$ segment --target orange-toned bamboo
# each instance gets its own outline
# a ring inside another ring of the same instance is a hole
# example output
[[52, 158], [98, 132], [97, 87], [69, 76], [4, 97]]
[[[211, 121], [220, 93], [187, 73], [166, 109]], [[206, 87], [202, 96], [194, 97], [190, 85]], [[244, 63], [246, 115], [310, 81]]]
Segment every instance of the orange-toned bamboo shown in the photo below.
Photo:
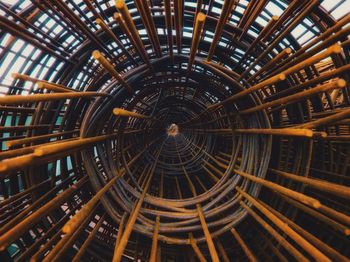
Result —
[[147, 1], [139, 0], [135, 0], [135, 4], [136, 4], [142, 19], [144, 23], [148, 33], [150, 39], [153, 45], [153, 48], [158, 57], [162, 57], [160, 44], [159, 40], [157, 30], [154, 23], [153, 18], [151, 14], [149, 5], [148, 5]]
[[323, 191], [328, 192], [337, 196], [342, 197], [346, 199], [350, 199], [350, 187], [337, 184], [317, 179], [310, 178], [301, 176], [298, 176], [294, 174], [270, 168], [269, 171], [280, 176], [282, 176], [295, 181], [300, 182], [311, 187], [317, 188], [319, 190]]
[[79, 132], [79, 131], [77, 128], [76, 130], [61, 132], [54, 133], [45, 135], [41, 135], [37, 136], [23, 138], [9, 141], [6, 142], [6, 145], [8, 148], [20, 145], [27, 144], [35, 142], [39, 142], [51, 138], [59, 137], [72, 134]]
[[138, 32], [127, 7], [123, 0], [115, 0], [115, 5], [117, 9], [120, 13], [125, 22], [125, 24], [129, 29], [132, 37], [135, 41], [142, 53], [142, 56], [146, 64], [151, 68], [152, 68], [150, 61], [142, 41], [140, 37]]
[[321, 126], [332, 124], [338, 121], [348, 118], [350, 115], [350, 109], [346, 109], [342, 111], [329, 116], [325, 117], [315, 120], [296, 126], [296, 128], [315, 128]]
[[133, 90], [131, 86], [127, 83], [121, 75], [117, 72], [112, 64], [97, 50], [94, 50], [92, 54], [94, 58], [95, 59], [105, 68], [107, 72], [111, 74], [113, 77], [117, 79], [119, 83], [123, 86], [130, 92], [134, 91]]
[[68, 188], [64, 191], [49, 201], [41, 207], [22, 220], [22, 221], [2, 235], [0, 237], [0, 251], [4, 250], [13, 242], [17, 239], [23, 234], [44, 216], [56, 208], [57, 208], [73, 194], [83, 186], [87, 180], [87, 175], [85, 177], [79, 180], [75, 185]]
[[116, 251], [118, 246], [120, 242], [121, 236], [122, 238], [124, 228], [125, 226], [127, 215], [127, 214], [125, 211], [124, 213], [121, 217], [120, 222], [118, 227], [118, 231], [116, 239], [114, 252]]
[[349, 262], [349, 259], [348, 259], [342, 255], [337, 251], [330, 246], [323, 242], [313, 235], [308, 232], [291, 220], [281, 213], [269, 206], [263, 202], [259, 201], [259, 203], [260, 203], [279, 218], [289, 225], [300, 234], [326, 254], [332, 258], [336, 261], [347, 262]]
[[317, 199], [307, 196], [306, 195], [290, 189], [279, 185], [277, 184], [258, 177], [253, 176], [244, 172], [234, 169], [234, 172], [241, 176], [271, 189], [272, 190], [279, 192], [287, 196], [303, 203], [314, 208], [318, 208], [321, 207], [321, 204]]
[[[234, 129], [185, 129], [185, 128], [182, 130], [190, 130], [195, 132], [214, 133], [229, 133], [250, 134], [262, 134], [267, 135], [288, 136], [307, 137], [309, 138], [314, 137], [317, 133], [309, 129], [286, 128], [281, 128], [261, 129], [257, 128], [241, 129], [242, 128]], [[321, 133], [321, 137], [326, 137], [328, 133], [322, 132]]]
[[113, 114], [117, 116], [130, 117], [138, 118], [143, 119], [150, 119], [158, 121], [160, 120], [153, 118], [152, 117], [141, 114], [134, 112], [129, 111], [121, 108], [114, 108], [113, 110]]
[[192, 66], [198, 49], [202, 33], [204, 25], [206, 19], [206, 15], [200, 12], [200, 13], [197, 14], [194, 28], [193, 33], [192, 43], [190, 51], [189, 61], [187, 69], [188, 74], [192, 69]]
[[302, 237], [290, 227], [281, 220], [262, 205], [254, 198], [240, 188], [236, 186], [236, 190], [245, 198], [250, 202], [260, 211], [272, 222], [292, 239], [310, 255], [317, 261], [320, 261], [331, 262], [331, 260], [311, 244]]
[[298, 261], [308, 262], [309, 260], [298, 250], [284, 237], [278, 232], [250, 207], [242, 201], [240, 201], [240, 205], [261, 225], [272, 237], [276, 239], [281, 246], [282, 246]]
[[217, 45], [222, 34], [223, 28], [229, 16], [234, 4], [237, 2], [233, 0], [225, 0], [223, 5], [219, 20], [218, 21], [215, 31], [213, 40], [210, 47], [207, 58], [207, 61], [211, 61], [213, 55], [215, 51]]
[[[11, 74], [14, 79], [19, 79], [24, 81], [28, 81], [34, 83], [39, 83], [39, 82], [44, 83], [38, 86], [40, 88], [45, 88], [49, 90], [61, 92], [73, 92], [77, 91], [73, 89], [60, 84], [52, 83], [45, 80], [38, 79], [24, 74], [17, 73], [13, 73]], [[45, 87], [44, 85], [45, 83]]]
[[200, 205], [201, 204], [198, 204], [196, 205], [198, 214], [202, 227], [204, 233], [208, 246], [211, 257], [213, 262], [218, 262], [220, 261], [213, 241], [210, 233], [206, 223], [204, 214]]
[[267, 86], [275, 84], [286, 79], [286, 78], [285, 74], [281, 73], [281, 74], [276, 75], [269, 78], [253, 86], [243, 90], [236, 94], [229, 97], [220, 103], [214, 104], [208, 107], [208, 109], [214, 109], [219, 107], [224, 104], [235, 101], [236, 100], [244, 96], [261, 89]]
[[155, 222], [153, 234], [152, 241], [151, 253], [149, 261], [152, 262], [156, 262], [156, 257], [158, 242], [158, 237], [160, 221], [160, 216], [157, 216], [156, 218], [156, 222]]
[[68, 99], [83, 98], [92, 98], [98, 96], [106, 96], [106, 94], [105, 93], [93, 92], [67, 92], [63, 93], [56, 93], [44, 94], [22, 95], [8, 95], [0, 97], [0, 104], [6, 105], [13, 104], [31, 103], [49, 101], [64, 100]]
[[202, 253], [198, 247], [195, 240], [194, 239], [192, 233], [190, 233], [189, 236], [189, 240], [192, 247], [195, 253], [200, 261], [201, 262], [205, 262], [207, 261]]
[[139, 199], [135, 201], [135, 203], [134, 207], [126, 224], [126, 226], [118, 246], [116, 247], [113, 258], [113, 262], [120, 262], [125, 248], [129, 239], [130, 235], [132, 231], [143, 202], [148, 190], [153, 177], [156, 166], [160, 153], [162, 149], [162, 145], [157, 155], [153, 165], [149, 173], [147, 180], [145, 180], [144, 189], [143, 187], [142, 193], [139, 198]]
[[302, 91], [298, 93], [288, 96], [271, 101], [248, 109], [242, 110], [238, 113], [243, 114], [250, 114], [270, 107], [284, 105], [284, 106], [298, 101], [306, 99], [306, 98], [311, 96], [322, 92], [326, 92], [335, 89], [341, 89], [346, 87], [346, 82], [342, 79], [338, 79], [338, 80], [330, 82], [314, 88]]
[[[44, 81], [38, 81], [36, 84], [39, 89], [46, 89], [51, 91], [60, 92], [77, 92], [73, 90], [72, 90], [69, 88], [65, 87], [61, 85], [56, 85], [58, 84], [51, 83]], [[107, 95], [106, 93], [105, 95]]]
[[230, 262], [230, 260], [226, 252], [224, 247], [221, 242], [221, 240], [220, 242], [217, 238], [216, 242], [219, 252], [223, 262]]
[[125, 174], [125, 172], [120, 172], [115, 176], [102, 188], [94, 195], [92, 199], [87, 202], [62, 228], [62, 232], [66, 234], [70, 233], [76, 230], [88, 214], [90, 214], [95, 207], [96, 207], [100, 200], [107, 191], [114, 185], [117, 180]]
[[106, 215], [103, 215], [90, 233], [88, 237], [80, 247], [78, 251], [74, 257], [73, 256], [72, 262], [79, 262], [90, 244], [94, 238], [96, 234], [102, 225], [102, 224], [105, 220]]
[[168, 50], [171, 60], [173, 60], [173, 33], [172, 35], [173, 26], [172, 22], [173, 20], [171, 6], [171, 0], [165, 0], [163, 1], [164, 3], [165, 19], [166, 29], [166, 33], [168, 45]]
[[246, 255], [249, 261], [253, 262], [257, 262], [257, 260], [253, 253], [252, 252], [243, 240], [235, 228], [231, 228], [230, 230], [233, 235], [239, 244]]
[[174, 22], [175, 20], [176, 38], [177, 52], [180, 53], [181, 53], [182, 47], [182, 39], [183, 21], [183, 2], [181, 1], [175, 0], [174, 3], [174, 11], [175, 17]]
[[71, 150], [75, 150], [84, 147], [89, 146], [92, 144], [110, 139], [116, 137], [116, 134], [110, 134], [106, 135], [102, 135], [94, 137], [90, 137], [77, 139], [73, 139], [66, 141], [60, 141], [53, 143], [46, 143], [34, 148], [34, 152], [24, 155], [7, 159], [0, 162], [0, 172], [6, 172], [12, 170], [18, 170], [19, 168], [23, 168], [28, 165], [35, 164], [39, 159], [48, 157], [56, 154], [63, 153], [65, 154]]

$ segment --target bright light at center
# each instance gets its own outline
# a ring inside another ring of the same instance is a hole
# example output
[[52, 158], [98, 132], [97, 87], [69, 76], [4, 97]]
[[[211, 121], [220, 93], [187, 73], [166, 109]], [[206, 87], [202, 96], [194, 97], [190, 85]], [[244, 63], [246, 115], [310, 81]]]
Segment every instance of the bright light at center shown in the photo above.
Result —
[[178, 126], [174, 123], [173, 123], [168, 127], [167, 132], [168, 136], [173, 136], [173, 137], [177, 135], [178, 135], [179, 131], [179, 130]]

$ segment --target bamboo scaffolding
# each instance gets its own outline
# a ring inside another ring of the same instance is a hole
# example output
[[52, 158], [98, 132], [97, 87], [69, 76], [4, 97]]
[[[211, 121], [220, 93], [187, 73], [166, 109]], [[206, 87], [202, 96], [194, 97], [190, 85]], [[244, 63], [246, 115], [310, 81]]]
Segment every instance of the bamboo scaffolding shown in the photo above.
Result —
[[2, 69], [0, 107], [1, 114], [0, 193], [0, 259], [19, 261], [147, 260], [152, 261], [231, 261], [236, 260], [259, 261], [349, 261], [350, 220], [348, 202], [350, 197], [349, 176], [350, 109], [349, 84], [350, 13], [336, 20], [332, 15], [344, 10], [344, 2], [333, 5], [317, 0], [303, 1], [293, 0], [278, 6], [278, 16], [269, 1], [194, 1], [116, 0], [113, 7], [108, 1], [54, 1], [33, 1], [25, 6], [0, 3], [0, 25], [2, 29], [0, 63]]

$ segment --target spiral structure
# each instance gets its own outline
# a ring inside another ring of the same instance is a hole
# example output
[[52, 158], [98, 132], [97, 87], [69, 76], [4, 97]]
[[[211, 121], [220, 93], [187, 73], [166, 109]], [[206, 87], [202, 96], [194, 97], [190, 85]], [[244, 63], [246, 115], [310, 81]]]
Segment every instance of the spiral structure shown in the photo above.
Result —
[[0, 261], [299, 261], [350, 261], [350, 22], [350, 1], [246, 0], [13, 0], [0, 2], [0, 110], [1, 114], [0, 191]]

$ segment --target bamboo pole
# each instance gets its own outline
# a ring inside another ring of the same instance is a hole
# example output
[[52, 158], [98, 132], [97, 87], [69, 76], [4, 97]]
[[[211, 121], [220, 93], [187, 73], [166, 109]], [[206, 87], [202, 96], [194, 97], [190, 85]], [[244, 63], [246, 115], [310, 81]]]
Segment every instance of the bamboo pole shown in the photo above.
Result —
[[124, 250], [126, 246], [134, 225], [135, 223], [143, 202], [146, 195], [154, 174], [154, 172], [160, 154], [162, 150], [163, 145], [162, 145], [157, 155], [153, 165], [149, 173], [140, 197], [136, 201], [129, 218], [126, 224], [126, 226], [121, 238], [118, 246], [116, 247], [113, 258], [113, 262], [117, 262], [121, 261]]
[[207, 261], [198, 247], [194, 238], [193, 237], [192, 233], [190, 233], [189, 236], [189, 240], [192, 247], [195, 253], [200, 261], [201, 262], [205, 262]]
[[261, 178], [253, 176], [241, 171], [234, 169], [234, 172], [241, 176], [250, 180], [254, 182], [262, 185], [269, 188], [270, 189], [281, 193], [287, 196], [303, 203], [314, 208], [319, 208], [321, 207], [321, 203], [317, 199], [307, 196], [306, 195], [290, 189], [279, 185]]
[[310, 178], [306, 177], [298, 176], [294, 174], [270, 168], [269, 171], [280, 176], [296, 181], [317, 189], [323, 191], [330, 193], [336, 196], [342, 197], [346, 199], [350, 199], [350, 187], [345, 186], [317, 179]]
[[348, 262], [349, 260], [334, 249], [320, 240], [316, 237], [296, 224], [296, 223], [289, 219], [281, 213], [264, 203], [260, 201], [258, 202], [260, 203], [279, 218], [292, 227], [293, 229], [304, 237], [322, 251], [330, 257], [336, 261]]
[[89, 245], [93, 240], [96, 235], [96, 234], [101, 227], [103, 223], [105, 220], [106, 215], [104, 214], [99, 220], [98, 222], [90, 233], [88, 237], [80, 247], [78, 251], [75, 255], [72, 260], [72, 262], [77, 262], [81, 261], [82, 257], [86, 251]]
[[92, 98], [98, 96], [106, 96], [106, 94], [105, 93], [93, 92], [66, 92], [64, 93], [59, 93], [41, 94], [25, 95], [27, 96], [21, 95], [8, 95], [0, 97], [0, 104], [5, 105], [17, 104], [28, 103], [32, 103], [48, 101], [64, 100], [68, 99], [83, 98]]
[[[102, 28], [102, 30], [106, 32], [110, 38], [114, 39], [113, 40], [122, 50], [128, 57], [131, 61], [135, 63], [135, 61], [131, 54], [129, 52], [124, 46], [123, 44], [117, 37], [109, 27], [103, 20], [102, 17], [98, 17], [95, 22]], [[84, 1], [88, 2], [91, 0], [86, 0]]]
[[124, 214], [122, 216], [120, 220], [120, 224], [119, 224], [117, 237], [116, 239], [114, 252], [115, 252], [120, 242], [121, 236], [122, 238], [124, 228], [125, 226], [127, 215], [127, 214], [125, 211]]
[[94, 58], [95, 59], [100, 63], [107, 72], [111, 75], [124, 87], [131, 93], [133, 92], [133, 90], [131, 86], [127, 83], [121, 75], [117, 72], [112, 64], [97, 50], [94, 50], [92, 54]]
[[38, 209], [25, 218], [20, 222], [12, 228], [0, 236], [0, 251], [4, 250], [13, 242], [17, 239], [36, 223], [45, 215], [57, 208], [63, 203], [84, 185], [87, 180], [86, 176], [81, 179], [75, 184], [62, 192]]
[[142, 41], [140, 37], [138, 32], [127, 7], [123, 0], [115, 0], [115, 5], [117, 9], [120, 13], [122, 17], [125, 22], [126, 27], [129, 29], [130, 33], [136, 44], [141, 52], [142, 57], [144, 61], [149, 67], [150, 68], [152, 68], [150, 61]]
[[200, 205], [198, 204], [196, 205], [199, 218], [203, 229], [206, 240], [208, 244], [210, 254], [213, 262], [218, 262], [220, 261], [213, 241], [207, 225], [206, 223], [204, 214]]
[[220, 240], [219, 242], [218, 238], [216, 241], [218, 248], [220, 254], [223, 262], [230, 262], [230, 260], [226, 252], [224, 247], [221, 242]]
[[286, 224], [262, 205], [259, 203], [251, 196], [238, 187], [236, 187], [236, 190], [245, 198], [250, 202], [266, 216], [272, 222], [280, 229], [285, 233], [291, 238], [310, 255], [315, 259], [318, 261], [322, 260], [323, 261], [328, 261], [330, 262], [331, 260], [312, 245]]
[[200, 12], [199, 12], [196, 17], [196, 20], [193, 32], [193, 37], [190, 52], [189, 61], [187, 69], [187, 73], [190, 73], [192, 69], [192, 67], [196, 54], [197, 53], [201, 37], [203, 30], [204, 24], [206, 19], [206, 15]]
[[183, 25], [183, 2], [181, 1], [175, 0], [174, 3], [174, 11], [175, 17], [174, 22], [175, 20], [176, 39], [177, 51], [179, 55], [182, 51], [182, 43]]
[[[233, 134], [231, 133], [244, 134], [274, 135], [279, 136], [289, 136], [304, 137], [311, 138], [315, 136], [318, 136], [318, 133], [313, 131], [309, 129], [285, 128], [272, 128], [270, 129], [258, 128], [240, 129], [242, 128], [234, 129], [195, 129], [190, 128], [182, 130], [190, 130], [194, 132], [205, 133], [215, 133], [219, 134], [224, 133]], [[322, 137], [326, 137], [327, 133], [323, 132], [319, 132]]]
[[94, 137], [82, 138], [65, 141], [60, 141], [53, 143], [49, 143], [43, 144], [37, 147], [33, 147], [34, 151], [28, 154], [6, 159], [0, 162], [0, 173], [6, 172], [12, 170], [18, 170], [19, 168], [23, 168], [29, 165], [38, 163], [38, 159], [44, 159], [60, 153], [69, 154], [70, 151], [79, 149], [90, 146], [95, 143], [111, 139], [117, 136], [117, 134], [110, 134], [106, 135], [102, 135]]
[[121, 108], [114, 108], [113, 110], [113, 114], [117, 116], [130, 117], [132, 117], [142, 119], [148, 119], [156, 121], [160, 121], [158, 119], [148, 116], [134, 112], [129, 111]]
[[75, 130], [67, 131], [54, 133], [45, 135], [42, 135], [30, 137], [8, 141], [7, 140], [6, 145], [8, 148], [31, 143], [35, 142], [38, 142], [52, 138], [60, 137], [63, 136], [67, 135], [71, 135], [80, 131], [77, 129]]
[[135, 4], [136, 4], [143, 21], [147, 30], [148, 34], [153, 46], [153, 48], [157, 56], [160, 57], [162, 56], [160, 44], [156, 27], [155, 26], [151, 12], [148, 4], [147, 1], [137, 0], [135, 0]]
[[212, 57], [213, 56], [217, 45], [222, 34], [223, 28], [225, 24], [236, 1], [232, 0], [225, 0], [223, 5], [219, 20], [218, 21], [215, 31], [213, 40], [210, 47], [207, 58], [207, 61], [211, 61]]
[[242, 201], [241, 200], [240, 204], [263, 228], [274, 238], [278, 241], [278, 243], [282, 246], [298, 261], [305, 261], [303, 262], [310, 261], [298, 250], [285, 238], [279, 233], [271, 226], [260, 216], [254, 211], [246, 204]]
[[246, 255], [249, 261], [252, 262], [257, 262], [257, 260], [256, 258], [245, 242], [243, 240], [235, 228], [231, 228], [230, 230], [233, 235], [234, 236], [236, 240], [239, 244]]
[[28, 75], [17, 73], [13, 73], [11, 74], [12, 78], [17, 79], [24, 81], [28, 81], [36, 84], [40, 83], [42, 84], [38, 85], [38, 88], [45, 88], [49, 90], [61, 92], [74, 92], [78, 91], [63, 85], [50, 82], [32, 77]]
[[158, 243], [159, 223], [160, 225], [160, 216], [158, 216], [157, 215], [156, 220], [154, 227], [154, 231], [152, 239], [152, 242], [151, 253], [149, 261], [152, 262], [156, 262], [157, 249]]
[[120, 172], [114, 177], [101, 189], [92, 197], [92, 199], [87, 202], [62, 228], [62, 232], [66, 234], [69, 234], [77, 230], [77, 229], [83, 221], [88, 214], [90, 214], [92, 211], [97, 205], [106, 192], [108, 192], [113, 185], [114, 185], [117, 180], [125, 174], [125, 172]]
[[331, 90], [338, 89], [342, 89], [346, 87], [346, 82], [342, 79], [338, 79], [340, 80], [333, 81], [314, 88], [310, 89], [288, 96], [265, 103], [248, 109], [242, 110], [238, 113], [243, 115], [245, 114], [249, 114], [275, 106], [287, 105], [298, 101], [303, 100], [313, 95], [323, 92], [327, 92]]
[[173, 61], [173, 36], [172, 32], [173, 28], [173, 24], [172, 22], [173, 20], [171, 6], [171, 0], [164, 0], [164, 5], [165, 17], [166, 31], [168, 47], [168, 50], [171, 61]]

